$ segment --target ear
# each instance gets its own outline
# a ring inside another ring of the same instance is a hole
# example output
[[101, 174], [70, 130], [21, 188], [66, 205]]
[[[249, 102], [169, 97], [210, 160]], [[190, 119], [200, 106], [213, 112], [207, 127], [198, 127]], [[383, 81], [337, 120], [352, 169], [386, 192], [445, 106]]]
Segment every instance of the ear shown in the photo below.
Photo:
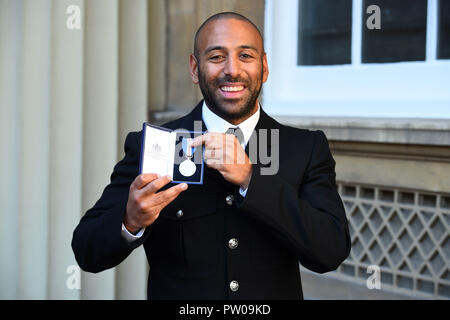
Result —
[[199, 83], [198, 72], [198, 62], [194, 54], [191, 54], [190, 57], [190, 72], [191, 78], [194, 84], [198, 84]]
[[269, 73], [268, 63], [267, 61], [267, 57], [266, 53], [264, 53], [263, 58], [263, 83], [265, 83], [267, 81]]

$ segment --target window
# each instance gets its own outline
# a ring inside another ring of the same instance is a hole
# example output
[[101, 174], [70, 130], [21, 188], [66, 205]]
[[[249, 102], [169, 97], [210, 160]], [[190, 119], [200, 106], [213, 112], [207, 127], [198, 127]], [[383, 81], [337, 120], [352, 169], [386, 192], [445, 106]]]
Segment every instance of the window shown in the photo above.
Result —
[[[264, 108], [273, 115], [403, 118], [450, 118], [450, 8], [450, 0], [342, 0], [338, 1], [322, 0], [266, 0], [265, 25], [265, 43], [269, 65], [270, 75], [263, 92]], [[373, 13], [367, 11], [369, 4], [380, 7], [380, 30], [368, 28], [366, 23]]]
[[328, 1], [330, 0], [300, 0], [299, 5], [299, 30], [298, 65], [322, 65], [349, 64], [351, 61], [351, 24], [352, 0]]
[[446, 0], [440, 0], [439, 15], [439, 36], [438, 55], [438, 59], [450, 59], [450, 1]]
[[[378, 63], [408, 61], [424, 61], [426, 53], [427, 0], [409, 0], [407, 4], [405, 1], [379, 0], [365, 0], [363, 6], [364, 9], [371, 5], [377, 5], [381, 10], [380, 19], [382, 23], [382, 29], [378, 29], [369, 30], [363, 23], [362, 30], [362, 63]], [[367, 13], [363, 12], [363, 22]]]

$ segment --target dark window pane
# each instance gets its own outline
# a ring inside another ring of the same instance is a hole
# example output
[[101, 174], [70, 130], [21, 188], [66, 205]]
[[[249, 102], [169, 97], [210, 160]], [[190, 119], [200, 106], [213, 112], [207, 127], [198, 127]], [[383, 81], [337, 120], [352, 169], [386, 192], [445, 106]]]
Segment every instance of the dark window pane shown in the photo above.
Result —
[[299, 0], [298, 65], [326, 65], [347, 64], [351, 63], [351, 37], [352, 15], [352, 0], [341, 0], [337, 1], [323, 0]]
[[[427, 0], [364, 0], [363, 4], [362, 47], [362, 62], [367, 63], [379, 63], [409, 61], [425, 61], [426, 43], [427, 5]], [[381, 11], [381, 29], [375, 29], [369, 30], [366, 25], [366, 21], [372, 15], [366, 13], [366, 8], [371, 5], [376, 5], [380, 7]]]
[[446, 0], [440, 0], [439, 11], [439, 31], [438, 54], [438, 59], [450, 59], [450, 1]]

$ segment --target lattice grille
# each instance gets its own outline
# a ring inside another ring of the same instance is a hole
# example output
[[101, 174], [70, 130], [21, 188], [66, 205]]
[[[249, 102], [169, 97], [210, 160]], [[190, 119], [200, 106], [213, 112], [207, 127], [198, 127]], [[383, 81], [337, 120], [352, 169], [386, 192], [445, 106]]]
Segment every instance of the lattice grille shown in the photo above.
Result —
[[438, 298], [450, 298], [450, 195], [407, 190], [392, 189], [383, 187], [367, 186], [338, 183], [339, 191], [343, 200], [349, 221], [352, 244], [351, 254], [336, 272], [337, 275], [367, 280], [367, 266], [376, 265], [380, 266], [382, 288], [386, 286], [395, 290], [406, 290], [410, 293], [422, 294]]

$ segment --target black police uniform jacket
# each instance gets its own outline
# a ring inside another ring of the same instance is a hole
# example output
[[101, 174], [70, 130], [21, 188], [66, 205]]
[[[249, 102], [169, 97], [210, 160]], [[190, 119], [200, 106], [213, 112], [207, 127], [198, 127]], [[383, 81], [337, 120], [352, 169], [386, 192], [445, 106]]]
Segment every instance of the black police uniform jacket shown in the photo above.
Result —
[[[323, 132], [298, 129], [282, 125], [266, 114], [261, 107], [260, 118], [255, 129], [279, 129], [279, 144], [275, 139], [268, 144], [269, 153], [279, 147], [279, 171], [273, 175], [260, 174], [264, 161], [254, 162], [251, 180], [245, 198], [240, 195], [238, 187], [226, 181], [218, 171], [205, 166], [203, 185], [191, 185], [171, 203], [163, 209], [155, 222], [146, 229], [142, 237], [134, 242], [128, 243], [121, 234], [121, 227], [126, 208], [130, 185], [139, 173], [139, 166], [142, 131], [129, 133], [125, 143], [125, 156], [114, 168], [109, 185], [105, 188], [101, 197], [92, 208], [87, 211], [73, 233], [72, 246], [77, 262], [82, 270], [96, 273], [118, 265], [137, 247], [143, 243], [150, 268], [148, 283], [148, 299], [303, 299], [299, 267], [299, 262], [305, 267], [320, 274], [336, 269], [348, 255], [351, 247], [347, 221], [342, 201], [337, 192], [335, 181], [335, 162], [330, 152], [327, 140]], [[202, 101], [188, 115], [163, 125], [168, 128], [194, 130], [194, 121], [202, 121], [203, 130], [207, 130], [202, 120]], [[237, 245], [233, 250], [229, 243], [229, 239], [237, 239]], [[229, 286], [234, 281], [234, 292]], [[257, 134], [250, 139], [259, 139]]]

